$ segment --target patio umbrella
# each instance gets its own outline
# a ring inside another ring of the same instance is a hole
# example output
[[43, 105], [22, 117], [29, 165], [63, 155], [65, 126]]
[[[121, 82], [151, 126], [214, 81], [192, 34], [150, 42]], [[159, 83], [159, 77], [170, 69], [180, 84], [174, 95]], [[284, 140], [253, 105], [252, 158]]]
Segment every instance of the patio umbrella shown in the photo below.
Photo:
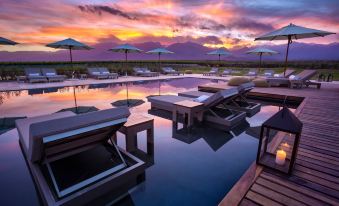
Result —
[[80, 106], [78, 107], [74, 107], [62, 109], [57, 112], [57, 113], [59, 112], [70, 111], [76, 114], [81, 114], [91, 112], [98, 111], [99, 109], [93, 106]]
[[[123, 44], [118, 46], [117, 46], [109, 50], [109, 51], [125, 53], [125, 58], [126, 66], [127, 68], [128, 53], [139, 53], [143, 50], [141, 50], [129, 44]], [[128, 83], [126, 83], [126, 96], [127, 94], [126, 102], [127, 106], [129, 106], [128, 87]], [[126, 67], [125, 75], [127, 78], [127, 69]]]
[[220, 58], [223, 54], [225, 56], [229, 56], [231, 53], [226, 50], [228, 49], [223, 48], [219, 48], [219, 49], [212, 51], [206, 54], [211, 55], [218, 55], [219, 59], [220, 62]]
[[262, 55], [269, 55], [278, 54], [278, 52], [268, 49], [264, 48], [258, 48], [245, 52], [248, 54], [252, 54], [259, 55], [260, 57], [259, 67], [258, 72], [259, 73], [261, 68], [262, 60]]
[[[160, 58], [161, 54], [171, 54], [175, 53], [164, 48], [158, 48], [151, 50], [145, 53], [152, 54], [158, 54], [158, 58], [159, 72], [160, 70], [161, 65]], [[160, 90], [161, 82], [159, 79], [159, 96], [160, 94]]]
[[[57, 49], [68, 49], [69, 51], [70, 57], [70, 61], [71, 65], [73, 63], [72, 50], [88, 50], [92, 49], [92, 48], [86, 45], [71, 38], [70, 38], [60, 41], [45, 45], [48, 47], [54, 48]], [[72, 78], [74, 78], [74, 72], [73, 70]]]
[[18, 43], [8, 39], [1, 37], [0, 38], [0, 45], [14, 45], [18, 44]]
[[[118, 46], [117, 46], [111, 49], [108, 50], [110, 51], [124, 53], [125, 53], [125, 59], [126, 65], [127, 67], [128, 53], [139, 53], [143, 51], [129, 44], [123, 44]], [[126, 68], [125, 74], [127, 77], [127, 70]]]
[[281, 28], [275, 31], [266, 34], [257, 38], [254, 39], [257, 40], [267, 40], [271, 41], [276, 40], [287, 40], [288, 42], [286, 51], [285, 64], [284, 73], [284, 77], [287, 67], [287, 63], [288, 57], [289, 47], [293, 40], [316, 37], [323, 37], [331, 34], [335, 34], [335, 33], [324, 31], [298, 26], [291, 23], [290, 25]]

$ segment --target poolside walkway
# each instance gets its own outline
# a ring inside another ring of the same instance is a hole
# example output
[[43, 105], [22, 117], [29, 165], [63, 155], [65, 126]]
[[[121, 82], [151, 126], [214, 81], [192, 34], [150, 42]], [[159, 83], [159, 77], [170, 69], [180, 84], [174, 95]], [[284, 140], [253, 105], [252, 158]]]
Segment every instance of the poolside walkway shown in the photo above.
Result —
[[29, 89], [38, 89], [56, 87], [81, 86], [80, 85], [102, 84], [113, 83], [119, 83], [130, 82], [145, 81], [160, 80], [173, 79], [191, 77], [197, 78], [214, 79], [218, 79], [227, 80], [232, 77], [224, 77], [208, 76], [204, 76], [201, 74], [184, 74], [186, 75], [175, 76], [165, 75], [161, 75], [158, 77], [137, 77], [133, 76], [121, 77], [117, 79], [108, 79], [100, 80], [88, 78], [89, 79], [79, 80], [80, 79], [72, 80], [67, 80], [63, 82], [41, 83], [19, 83], [15, 81], [5, 82], [0, 82], [0, 91], [26, 90]]
[[320, 90], [311, 88], [301, 89], [273, 88], [257, 88], [253, 90], [254, 92], [270, 94], [276, 94], [306, 97], [296, 112], [303, 124], [303, 129], [296, 164], [292, 175], [288, 176], [253, 164], [222, 201], [219, 206], [238, 205], [335, 205], [339, 205], [339, 102], [339, 84], [323, 84]]

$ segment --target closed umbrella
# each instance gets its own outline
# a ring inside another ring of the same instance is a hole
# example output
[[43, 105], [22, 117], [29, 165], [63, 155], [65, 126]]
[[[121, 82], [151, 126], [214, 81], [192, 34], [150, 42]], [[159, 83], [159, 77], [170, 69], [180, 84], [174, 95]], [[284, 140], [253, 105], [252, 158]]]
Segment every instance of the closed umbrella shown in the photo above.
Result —
[[220, 62], [220, 57], [223, 56], [229, 56], [231, 53], [224, 48], [219, 48], [219, 49], [212, 51], [206, 54], [211, 55], [218, 55], [219, 59]]
[[[109, 50], [109, 51], [125, 53], [125, 58], [126, 66], [125, 75], [127, 78], [127, 67], [128, 53], [138, 53], [142, 52], [142, 50], [135, 47], [129, 44], [124, 44], [117, 46]], [[127, 97], [126, 98], [126, 102], [127, 106], [130, 106], [129, 102], [128, 91], [128, 83], [126, 83], [126, 93]]]
[[259, 67], [258, 72], [259, 73], [261, 68], [262, 62], [262, 56], [265, 55], [269, 55], [278, 54], [278, 52], [265, 48], [258, 48], [245, 52], [248, 54], [252, 54], [259, 55], [260, 57]]
[[[57, 49], [68, 49], [69, 51], [70, 56], [70, 60], [71, 64], [73, 63], [72, 50], [88, 50], [92, 49], [92, 48], [86, 45], [71, 38], [70, 38], [60, 41], [45, 45], [48, 47], [54, 48]], [[74, 72], [73, 70], [72, 77], [73, 79], [74, 77]]]
[[[164, 54], [171, 54], [175, 53], [164, 48], [157, 48], [152, 50], [151, 50], [145, 53], [152, 54], [158, 54], [158, 58], [159, 70], [160, 71], [161, 64], [160, 59], [161, 55]], [[159, 81], [159, 96], [160, 94], [160, 89], [161, 83], [159, 79]]]
[[312, 29], [295, 25], [291, 23], [290, 25], [281, 28], [275, 31], [266, 34], [257, 38], [254, 39], [257, 40], [266, 40], [270, 41], [277, 40], [287, 40], [288, 42], [286, 52], [285, 60], [284, 77], [287, 67], [287, 63], [288, 57], [289, 47], [293, 40], [316, 37], [323, 37], [332, 34], [336, 34], [334, 33], [320, 30]]
[[0, 38], [0, 45], [14, 45], [18, 44], [18, 43], [8, 39], [1, 37]]

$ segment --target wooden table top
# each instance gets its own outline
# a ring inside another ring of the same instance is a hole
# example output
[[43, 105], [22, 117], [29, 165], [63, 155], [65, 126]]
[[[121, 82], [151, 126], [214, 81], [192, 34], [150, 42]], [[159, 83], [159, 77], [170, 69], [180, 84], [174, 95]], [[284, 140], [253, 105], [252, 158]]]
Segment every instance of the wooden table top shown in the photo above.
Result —
[[143, 114], [133, 114], [129, 116], [127, 121], [124, 125], [124, 127], [129, 127], [143, 123], [147, 122], [152, 121], [155, 119], [151, 117]]
[[188, 108], [192, 108], [202, 106], [203, 104], [203, 103], [191, 101], [189, 100], [185, 100], [181, 101], [174, 103], [175, 105], [184, 107]]

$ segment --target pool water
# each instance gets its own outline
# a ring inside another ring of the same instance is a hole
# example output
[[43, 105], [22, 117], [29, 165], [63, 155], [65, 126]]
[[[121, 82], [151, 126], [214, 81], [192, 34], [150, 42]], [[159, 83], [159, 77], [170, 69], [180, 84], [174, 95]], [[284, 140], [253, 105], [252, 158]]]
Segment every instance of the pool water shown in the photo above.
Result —
[[[172, 133], [172, 121], [155, 116], [154, 164], [146, 169], [146, 180], [129, 191], [129, 195], [117, 204], [125, 205], [217, 205], [242, 175], [255, 159], [258, 141], [257, 135], [259, 126], [268, 118], [278, 111], [278, 106], [263, 105], [260, 113], [248, 119], [249, 124], [245, 124], [232, 133], [223, 132], [209, 128], [201, 128], [190, 136], [180, 133]], [[17, 131], [14, 129], [0, 135], [0, 199], [1, 205], [39, 205], [39, 199], [18, 143]], [[74, 94], [73, 87], [39, 90], [2, 92], [0, 102], [0, 117], [21, 116], [33, 116], [53, 113], [65, 108], [74, 107]], [[80, 86], [75, 88], [75, 94], [78, 106], [94, 106], [99, 109], [112, 108], [111, 103], [126, 98], [126, 85], [116, 84], [106, 84], [108, 85]], [[128, 83], [129, 98], [138, 99], [143, 99], [146, 103], [130, 109], [131, 113], [147, 113], [150, 106], [145, 97], [159, 94], [159, 81]], [[160, 94], [176, 94], [184, 91], [196, 89], [198, 85], [211, 83], [211, 80], [191, 78], [184, 78], [160, 82]], [[145, 150], [146, 135], [143, 131], [137, 141], [141, 148]], [[117, 136], [119, 146], [124, 147], [124, 141], [121, 134]]]

